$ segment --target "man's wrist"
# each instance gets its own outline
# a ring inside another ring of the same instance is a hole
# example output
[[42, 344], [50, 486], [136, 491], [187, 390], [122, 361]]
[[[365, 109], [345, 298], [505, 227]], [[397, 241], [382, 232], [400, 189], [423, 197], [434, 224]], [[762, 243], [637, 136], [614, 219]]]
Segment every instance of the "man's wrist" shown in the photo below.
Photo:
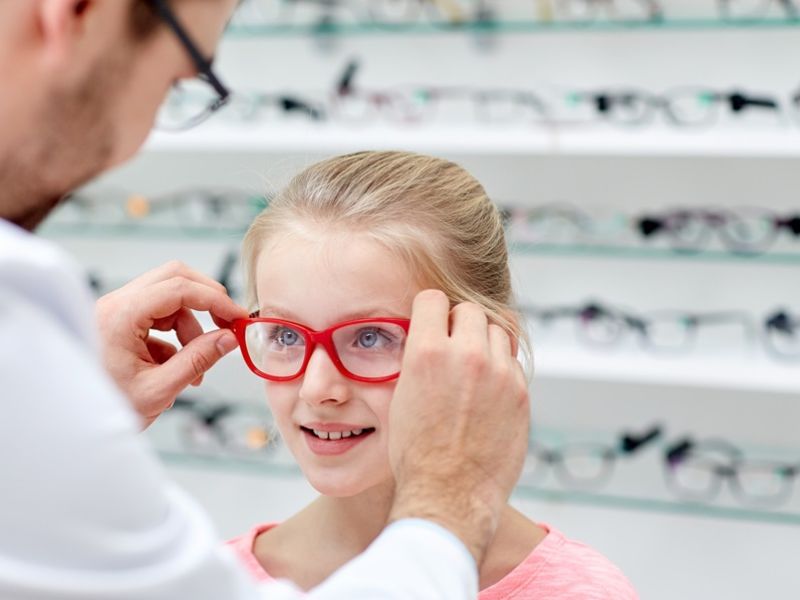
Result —
[[393, 505], [387, 522], [392, 523], [405, 519], [420, 519], [432, 522], [448, 530], [462, 542], [474, 559], [477, 566], [482, 563], [487, 548], [496, 531], [498, 520], [498, 511], [469, 490], [455, 489], [452, 484], [441, 484], [434, 482], [415, 481], [406, 483], [397, 488]]

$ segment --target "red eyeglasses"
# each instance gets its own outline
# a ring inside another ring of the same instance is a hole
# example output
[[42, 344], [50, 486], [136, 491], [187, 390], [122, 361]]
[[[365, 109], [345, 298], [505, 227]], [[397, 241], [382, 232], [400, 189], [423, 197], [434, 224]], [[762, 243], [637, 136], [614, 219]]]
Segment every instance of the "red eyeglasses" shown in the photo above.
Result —
[[283, 382], [298, 378], [304, 373], [316, 345], [322, 344], [337, 369], [345, 376], [356, 381], [378, 383], [398, 378], [410, 320], [398, 318], [372, 318], [352, 320], [336, 324], [326, 330], [316, 331], [296, 322], [272, 318], [249, 318], [234, 320], [232, 330], [236, 335], [245, 361], [253, 373], [270, 381]]

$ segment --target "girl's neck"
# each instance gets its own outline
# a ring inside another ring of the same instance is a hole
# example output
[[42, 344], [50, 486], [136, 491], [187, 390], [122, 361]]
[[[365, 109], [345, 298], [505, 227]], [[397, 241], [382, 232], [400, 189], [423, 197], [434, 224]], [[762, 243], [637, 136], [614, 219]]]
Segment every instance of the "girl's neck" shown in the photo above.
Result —
[[[393, 483], [372, 488], [352, 497], [344, 498], [321, 496], [300, 512], [279, 526], [263, 533], [257, 538], [254, 549], [257, 559], [270, 575], [289, 579], [306, 590], [318, 585], [332, 573], [366, 549], [385, 527], [393, 499]], [[522, 561], [546, 535], [546, 531], [508, 505], [503, 512], [497, 532], [488, 549], [486, 558], [480, 569], [480, 584], [482, 589], [496, 583]]]
[[340, 540], [342, 552], [359, 554], [378, 536], [385, 526], [392, 504], [394, 492], [393, 482], [388, 482], [366, 490], [355, 496], [343, 498], [321, 496], [298, 515], [306, 522], [313, 525], [323, 539]]

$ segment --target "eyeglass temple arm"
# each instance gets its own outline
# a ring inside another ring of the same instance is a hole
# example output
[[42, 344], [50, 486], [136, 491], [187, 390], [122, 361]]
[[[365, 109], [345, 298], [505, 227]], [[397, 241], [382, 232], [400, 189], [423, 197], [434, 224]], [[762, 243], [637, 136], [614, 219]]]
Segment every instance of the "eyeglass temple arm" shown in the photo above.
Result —
[[776, 99], [763, 96], [759, 97], [755, 96], [746, 95], [740, 92], [735, 92], [728, 95], [728, 99], [732, 112], [739, 112], [749, 107], [756, 107], [776, 109], [778, 108], [778, 102]]
[[226, 100], [229, 96], [230, 92], [216, 77], [210, 69], [214, 59], [208, 60], [205, 59], [189, 36], [186, 31], [176, 18], [164, 0], [150, 0], [160, 17], [172, 30], [179, 39], [191, 58], [202, 74], [212, 86], [219, 95], [222, 101]]
[[661, 425], [653, 425], [650, 429], [646, 430], [643, 434], [637, 435], [627, 432], [623, 434], [620, 440], [620, 451], [625, 454], [629, 454], [635, 452], [659, 437], [663, 431]]

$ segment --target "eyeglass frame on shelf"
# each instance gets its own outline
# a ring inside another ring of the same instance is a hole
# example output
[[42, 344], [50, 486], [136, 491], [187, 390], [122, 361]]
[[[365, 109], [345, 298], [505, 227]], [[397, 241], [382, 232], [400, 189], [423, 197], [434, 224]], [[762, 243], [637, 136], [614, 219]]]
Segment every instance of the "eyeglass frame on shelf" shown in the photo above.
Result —
[[[736, 446], [725, 440], [715, 438], [697, 441], [688, 436], [676, 441], [665, 449], [663, 465], [666, 484], [674, 494], [686, 501], [703, 502], [713, 502], [719, 495], [725, 482], [735, 499], [744, 504], [754, 506], [775, 507], [786, 503], [791, 499], [795, 480], [800, 476], [800, 463], [795, 464], [781, 461], [749, 458]], [[777, 493], [765, 496], [750, 492], [740, 477], [741, 472], [752, 466], [769, 467], [772, 472], [780, 476], [782, 486]], [[707, 487], [701, 491], [689, 488], [681, 483], [677, 473], [681, 465], [699, 458], [703, 462], [691, 464], [694, 469], [700, 467], [706, 471], [709, 477]], [[725, 460], [718, 459], [719, 455], [725, 455]], [[704, 451], [710, 453], [704, 456]]]

